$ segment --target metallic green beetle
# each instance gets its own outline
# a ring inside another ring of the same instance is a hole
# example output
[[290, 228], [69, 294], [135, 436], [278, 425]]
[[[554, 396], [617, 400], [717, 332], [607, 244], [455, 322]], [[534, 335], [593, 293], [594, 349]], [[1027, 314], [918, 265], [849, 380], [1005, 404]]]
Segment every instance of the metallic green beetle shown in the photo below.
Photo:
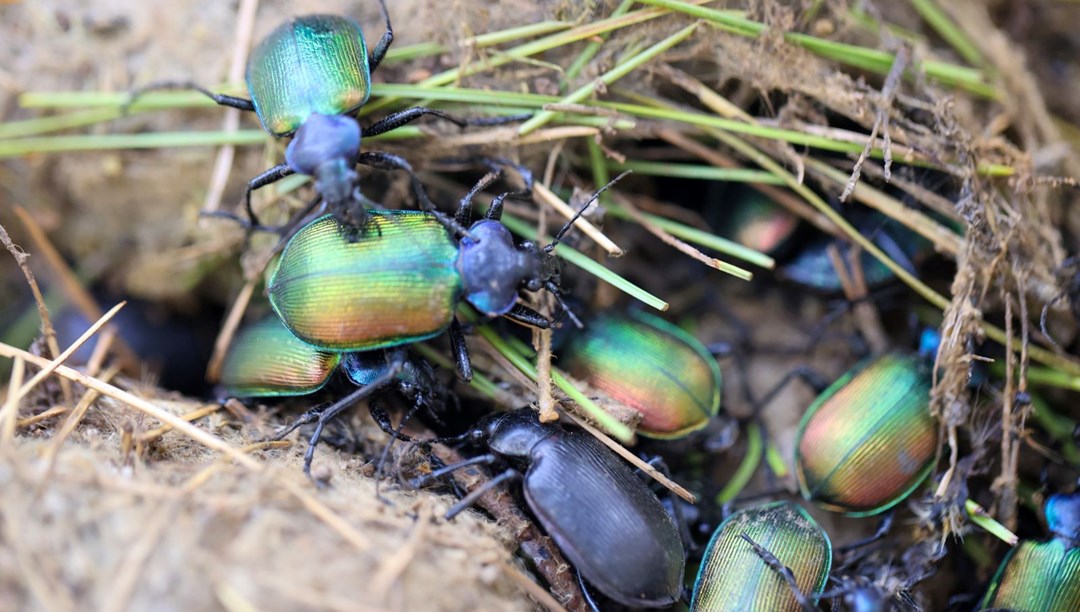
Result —
[[220, 383], [228, 394], [239, 397], [266, 397], [307, 395], [323, 388], [341, 362], [342, 354], [320, 350], [298, 339], [283, 326], [278, 318], [271, 316], [241, 329], [234, 339], [222, 364]]
[[887, 510], [908, 496], [931, 472], [937, 445], [937, 424], [928, 411], [932, 372], [925, 355], [936, 347], [936, 332], [926, 332], [923, 337], [922, 356], [892, 352], [864, 361], [827, 388], [808, 409], [801, 423], [796, 442], [796, 471], [803, 496], [827, 509], [857, 516], [873, 515]]
[[[437, 382], [430, 366], [421, 360], [409, 359], [404, 348], [361, 352], [341, 353], [321, 350], [297, 338], [273, 315], [240, 329], [222, 363], [220, 383], [225, 394], [237, 397], [270, 397], [307, 395], [322, 389], [336, 370], [340, 370], [356, 389], [329, 406], [322, 405], [307, 412], [278, 434], [279, 439], [304, 423], [316, 422], [317, 426], [311, 437], [303, 471], [309, 475], [313, 453], [325, 425], [343, 411], [368, 396], [393, 383], [402, 397], [412, 402], [414, 410], [424, 407], [437, 408], [445, 403], [444, 388]], [[368, 406], [372, 416], [381, 429], [395, 438], [409, 440], [408, 436], [395, 431], [386, 412], [369, 401]]]
[[749, 188], [739, 188], [732, 197], [734, 205], [729, 214], [724, 215], [724, 234], [740, 244], [772, 256], [777, 256], [794, 243], [792, 239], [799, 227], [799, 218], [762, 193]]
[[[221, 105], [256, 113], [264, 129], [275, 137], [295, 135], [285, 151], [286, 162], [269, 169], [249, 181], [245, 196], [246, 209], [253, 227], [261, 226], [251, 207], [251, 192], [295, 173], [313, 176], [318, 192], [338, 219], [359, 222], [365, 218], [364, 199], [356, 189], [356, 164], [408, 171], [420, 205], [429, 211], [435, 208], [404, 158], [381, 152], [360, 152], [362, 127], [351, 115], [368, 101], [371, 91], [371, 76], [383, 59], [394, 39], [390, 19], [384, 0], [379, 0], [386, 30], [370, 55], [360, 26], [351, 19], [334, 15], [310, 15], [294, 17], [275, 29], [252, 50], [246, 70], [246, 82], [251, 99], [217, 94], [191, 82], [158, 82], [138, 89], [132, 98], [155, 89], [194, 89]], [[372, 136], [391, 131], [426, 114], [460, 125], [499, 123], [501, 119], [464, 120], [435, 109], [415, 107], [391, 114], [363, 130], [363, 135]]]
[[1049, 497], [1045, 505], [1045, 515], [1052, 537], [1046, 542], [1024, 541], [1006, 555], [981, 604], [980, 609], [1007, 610], [1019, 612], [1072, 612], [1080, 609], [1080, 490], [1068, 495], [1060, 494]]
[[638, 430], [643, 436], [666, 439], [679, 438], [704, 427], [719, 410], [721, 395], [721, 373], [715, 359], [696, 338], [664, 320], [639, 311], [633, 311], [626, 316], [602, 315], [588, 322], [584, 330], [574, 333], [566, 347], [559, 351], [559, 364], [574, 376], [585, 381], [641, 414], [643, 418]]
[[802, 608], [791, 588], [781, 575], [767, 564], [744, 535], [773, 555], [783, 565], [790, 569], [800, 592], [812, 600], [822, 592], [831, 569], [832, 549], [828, 535], [801, 507], [785, 501], [745, 509], [731, 515], [715, 531], [705, 551], [695, 584], [690, 606], [691, 612], [752, 611], [798, 612]]
[[435, 214], [417, 211], [373, 210], [360, 228], [343, 224], [331, 215], [317, 218], [299, 230], [289, 241], [267, 286], [271, 304], [284, 323], [298, 338], [321, 349], [340, 352], [365, 351], [401, 346], [433, 337], [449, 330], [460, 378], [470, 380], [471, 369], [463, 335], [453, 313], [462, 300], [469, 303], [485, 317], [505, 316], [532, 327], [548, 327], [548, 318], [518, 303], [518, 291], [546, 289], [561, 301], [558, 285], [559, 265], [552, 251], [583, 210], [608, 187], [599, 190], [557, 233], [550, 244], [542, 248], [529, 240], [516, 245], [513, 236], [500, 221], [503, 199], [514, 193], [497, 195], [484, 218], [469, 225], [472, 196], [496, 178], [488, 174], [459, 204], [454, 223], [470, 229], [460, 240], [453, 237]]

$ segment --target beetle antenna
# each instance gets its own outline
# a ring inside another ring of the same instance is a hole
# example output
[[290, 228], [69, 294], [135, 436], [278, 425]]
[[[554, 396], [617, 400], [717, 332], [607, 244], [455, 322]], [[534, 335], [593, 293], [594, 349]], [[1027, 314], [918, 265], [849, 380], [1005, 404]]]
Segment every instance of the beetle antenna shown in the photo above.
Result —
[[407, 483], [414, 489], [422, 487], [429, 483], [453, 472], [463, 468], [475, 465], [490, 465], [497, 462], [498, 458], [495, 455], [488, 453], [445, 466], [421, 476], [412, 479]]
[[578, 329], [584, 329], [584, 325], [580, 318], [575, 314], [573, 310], [564, 299], [558, 287], [554, 282], [549, 280], [545, 283], [545, 287], [554, 297], [563, 311]]
[[753, 550], [770, 569], [775, 572], [785, 581], [801, 608], [808, 612], [813, 612], [817, 609], [808, 597], [800, 589], [791, 569], [778, 560], [773, 553], [752, 539], [746, 532], [739, 534], [742, 539], [749, 543]]
[[1065, 297], [1064, 293], [1057, 296], [1043, 307], [1040, 316], [1040, 330], [1045, 337], [1054, 348], [1059, 351], [1063, 351], [1062, 347], [1056, 341], [1047, 329], [1047, 322], [1048, 314], [1051, 308]]
[[611, 180], [592, 195], [588, 201], [577, 210], [573, 216], [555, 235], [551, 243], [544, 247], [543, 250], [546, 254], [552, 252], [566, 233], [591, 204], [599, 198], [599, 196], [627, 175], [633, 171], [627, 170]]

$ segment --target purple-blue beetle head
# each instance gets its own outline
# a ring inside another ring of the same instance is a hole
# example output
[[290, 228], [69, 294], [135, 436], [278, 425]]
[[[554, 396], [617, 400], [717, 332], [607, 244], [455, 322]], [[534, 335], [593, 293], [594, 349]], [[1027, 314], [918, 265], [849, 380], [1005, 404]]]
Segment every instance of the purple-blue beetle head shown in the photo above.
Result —
[[342, 115], [326, 115], [314, 113], [299, 127], [286, 149], [285, 156], [287, 165], [297, 173], [315, 177], [317, 190], [332, 207], [342, 205], [351, 199], [356, 176], [354, 168], [359, 154], [361, 142], [361, 127], [355, 119]]
[[1057, 494], [1050, 497], [1045, 504], [1045, 514], [1050, 531], [1056, 536], [1070, 540], [1074, 546], [1080, 546], [1080, 490], [1070, 494]]
[[515, 245], [511, 234], [505, 226], [497, 221], [486, 219], [476, 222], [469, 230], [470, 235], [461, 239], [457, 264], [463, 280], [465, 299], [482, 313], [492, 317], [499, 316], [509, 311], [516, 303], [518, 291], [523, 288], [535, 292], [543, 287], [546, 280], [539, 249], [531, 242]]

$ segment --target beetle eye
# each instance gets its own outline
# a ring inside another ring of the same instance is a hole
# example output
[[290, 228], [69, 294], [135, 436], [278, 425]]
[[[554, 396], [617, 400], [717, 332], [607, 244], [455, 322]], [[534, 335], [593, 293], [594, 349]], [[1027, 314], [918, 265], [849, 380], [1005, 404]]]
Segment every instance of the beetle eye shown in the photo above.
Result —
[[526, 289], [532, 292], [539, 292], [543, 285], [539, 278], [534, 277], [527, 280], [525, 284]]

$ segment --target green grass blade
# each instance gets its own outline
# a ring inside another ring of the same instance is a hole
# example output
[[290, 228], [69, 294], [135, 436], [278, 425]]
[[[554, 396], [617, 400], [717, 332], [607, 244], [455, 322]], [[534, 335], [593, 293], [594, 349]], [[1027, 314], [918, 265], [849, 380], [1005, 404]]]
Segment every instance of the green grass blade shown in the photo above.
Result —
[[[698, 28], [696, 23], [688, 26], [619, 64], [612, 69], [600, 76], [598, 80], [605, 85], [610, 85], [679, 43], [687, 39]], [[518, 134], [523, 135], [527, 134], [550, 122], [557, 115], [556, 111], [543, 110], [527, 121], [519, 128]], [[588, 83], [567, 96], [561, 100], [562, 104], [575, 104], [583, 102], [596, 91], [595, 83]]]
[[126, 134], [79, 135], [14, 139], [0, 141], [0, 158], [19, 156], [32, 153], [124, 149], [137, 149], [175, 147], [264, 144], [270, 137], [262, 130], [240, 130], [235, 132], [216, 131], [210, 132], [170, 132]]
[[941, 8], [932, 0], [909, 0], [910, 3], [919, 14], [946, 42], [952, 46], [965, 61], [973, 65], [983, 67], [986, 63], [977, 47]]
[[[670, 305], [666, 302], [611, 271], [599, 263], [564, 244], [560, 244], [554, 252], [561, 258], [619, 289], [638, 300], [658, 310], [665, 311]], [[504, 214], [502, 221], [511, 231], [528, 239], [540, 242], [534, 229], [522, 220]], [[544, 242], [550, 239], [544, 237]]]
[[[638, 212], [647, 220], [670, 234], [687, 242], [716, 251], [767, 269], [775, 269], [775, 260], [764, 254], [724, 238], [661, 216], [643, 212]], [[634, 217], [624, 208], [617, 204], [613, 203], [607, 205], [609, 213], [614, 217], [631, 221]]]
[[716, 496], [716, 503], [721, 506], [734, 500], [742, 491], [754, 476], [761, 461], [763, 453], [763, 438], [760, 426], [755, 422], [750, 422], [747, 427], [747, 445], [746, 452], [742, 461], [728, 482]]
[[[786, 32], [783, 37], [788, 41], [823, 57], [851, 66], [883, 75], [888, 75], [896, 56], [887, 52], [829, 40], [794, 32]], [[678, 0], [638, 0], [642, 3], [665, 8], [705, 20], [724, 30], [746, 37], [757, 37], [768, 29], [766, 24], [748, 19], [742, 12], [723, 11], [699, 6]], [[948, 85], [960, 87], [978, 95], [990, 98], [1000, 97], [997, 90], [987, 82], [982, 71], [943, 62], [924, 61], [914, 66], [915, 70]]]
[[[630, 428], [607, 413], [577, 389], [557, 371], [552, 370], [552, 379], [556, 386], [581, 407], [583, 411], [613, 437], [625, 443], [630, 442], [633, 438], [633, 433]], [[494, 330], [487, 326], [483, 326], [478, 329], [478, 333], [486, 340], [516, 368], [535, 382], [538, 378], [535, 365], [497, 334]]]
[[768, 171], [746, 168], [721, 168], [709, 165], [665, 162], [641, 161], [628, 160], [620, 163], [613, 160], [610, 164], [610, 169], [618, 171], [630, 170], [638, 174], [712, 181], [758, 183], [780, 185], [785, 183]]

